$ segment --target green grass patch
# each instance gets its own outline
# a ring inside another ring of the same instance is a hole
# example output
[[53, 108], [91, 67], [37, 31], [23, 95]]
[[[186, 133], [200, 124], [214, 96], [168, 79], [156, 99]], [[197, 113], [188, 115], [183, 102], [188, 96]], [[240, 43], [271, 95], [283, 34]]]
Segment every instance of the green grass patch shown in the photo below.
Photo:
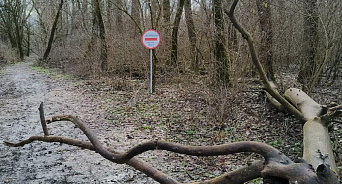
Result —
[[51, 74], [50, 70], [47, 69], [42, 67], [36, 66], [32, 66], [34, 65], [30, 66], [31, 68], [32, 69], [38, 72], [43, 73], [47, 75], [51, 75]]
[[30, 65], [31, 69], [37, 71], [37, 72], [42, 73], [53, 79], [60, 79], [71, 80], [75, 78], [71, 75], [67, 74], [62, 74], [53, 69], [50, 69], [34, 65]]
[[140, 129], [144, 130], [148, 130], [148, 131], [152, 128], [150, 126], [144, 125], [146, 126], [141, 126]]

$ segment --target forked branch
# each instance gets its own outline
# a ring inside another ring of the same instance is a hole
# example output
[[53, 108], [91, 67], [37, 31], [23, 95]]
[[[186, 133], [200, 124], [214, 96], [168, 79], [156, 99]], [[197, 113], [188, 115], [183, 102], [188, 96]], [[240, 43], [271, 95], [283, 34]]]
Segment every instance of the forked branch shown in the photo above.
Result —
[[283, 178], [292, 181], [298, 181], [298, 183], [322, 183], [314, 171], [307, 163], [295, 163], [276, 149], [266, 144], [257, 142], [249, 141], [210, 146], [189, 146], [163, 141], [150, 141], [139, 145], [132, 148], [126, 152], [121, 152], [114, 149], [105, 148], [99, 141], [96, 135], [77, 117], [69, 115], [63, 115], [61, 116], [55, 116], [46, 120], [49, 123], [60, 121], [66, 121], [74, 123], [88, 138], [90, 142], [77, 140], [64, 137], [52, 136], [33, 136], [26, 140], [16, 143], [4, 142], [5, 145], [17, 147], [32, 143], [33, 141], [58, 142], [96, 151], [105, 158], [113, 162], [120, 164], [127, 164], [144, 173], [158, 182], [168, 184], [175, 184], [179, 182], [162, 172], [157, 170], [140, 160], [133, 157], [150, 150], [165, 150], [182, 154], [198, 156], [209, 156], [224, 155], [242, 152], [252, 152], [257, 153], [263, 156], [266, 161], [258, 161], [249, 165], [223, 175], [213, 179], [200, 182], [198, 183], [242, 183], [260, 177], [274, 177]]

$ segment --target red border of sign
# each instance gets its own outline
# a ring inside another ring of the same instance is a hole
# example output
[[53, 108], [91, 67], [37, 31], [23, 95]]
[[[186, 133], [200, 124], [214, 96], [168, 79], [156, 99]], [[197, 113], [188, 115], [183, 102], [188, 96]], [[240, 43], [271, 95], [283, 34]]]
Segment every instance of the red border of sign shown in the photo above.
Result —
[[[150, 49], [154, 49], [159, 46], [161, 40], [160, 35], [156, 30], [150, 29], [148, 30], [147, 30], [142, 34], [141, 39], [142, 44], [145, 48]], [[143, 39], [144, 36], [146, 32], [149, 32], [147, 31], [152, 31], [158, 34], [159, 38], [159, 42], [158, 43], [155, 47], [151, 48], [148, 47], [144, 44]]]

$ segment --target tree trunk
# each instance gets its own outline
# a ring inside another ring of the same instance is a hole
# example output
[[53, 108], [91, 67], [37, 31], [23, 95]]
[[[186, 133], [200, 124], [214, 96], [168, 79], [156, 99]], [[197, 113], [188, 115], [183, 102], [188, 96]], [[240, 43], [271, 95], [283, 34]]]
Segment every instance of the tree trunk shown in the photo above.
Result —
[[216, 81], [224, 85], [229, 85], [230, 76], [229, 75], [229, 59], [226, 51], [224, 34], [224, 24], [223, 17], [222, 0], [215, 0], [213, 3], [214, 22], [215, 26], [215, 47], [214, 52], [216, 68]]
[[[138, 0], [132, 0], [132, 10], [131, 15], [134, 20], [138, 26], [141, 26], [141, 20], [140, 16], [141, 10], [140, 4]], [[133, 35], [136, 36], [139, 34], [139, 30], [135, 25], [133, 31], [134, 29]]]
[[[227, 43], [228, 51], [230, 52], [234, 51], [232, 52], [238, 52], [238, 42], [236, 30], [230, 22], [228, 22], [227, 31], [228, 34], [227, 39], [228, 37]], [[232, 54], [228, 55], [231, 56], [231, 55]]]
[[258, 11], [260, 25], [261, 31], [261, 45], [259, 51], [260, 59], [265, 69], [265, 71], [268, 77], [273, 81], [275, 81], [274, 69], [273, 62], [273, 50], [272, 52], [273, 43], [272, 39], [273, 39], [272, 23], [271, 19], [271, 15], [270, 0], [260, 1], [261, 0], [256, 0], [257, 7]]
[[[228, 18], [226, 22], [227, 26], [227, 42], [228, 56], [233, 62], [237, 56], [238, 49], [238, 45], [237, 32], [233, 25], [229, 19]], [[224, 7], [229, 7], [229, 4], [230, 6], [232, 0], [225, 0], [223, 6]]]
[[151, 24], [151, 28], [153, 29], [157, 29], [159, 21], [161, 10], [160, 8], [159, 10], [160, 5], [159, 4], [159, 0], [150, 0], [149, 3], [150, 14]]
[[[122, 11], [117, 8], [115, 8], [114, 11], [115, 19], [115, 23], [116, 29], [118, 32], [122, 32], [123, 31], [122, 27], [123, 29], [123, 22], [122, 15]], [[123, 2], [124, 1], [120, 0], [115, 1], [117, 2], [117, 6], [122, 7], [123, 7]]]
[[21, 33], [20, 33], [23, 28], [22, 29], [22, 25], [19, 25], [18, 21], [15, 21], [15, 27], [16, 41], [19, 53], [20, 60], [23, 60], [24, 58], [24, 54], [22, 44], [22, 39], [23, 41], [22, 37]]
[[[163, 14], [162, 15], [163, 19], [161, 27], [162, 27], [163, 41], [163, 42], [165, 46], [161, 47], [165, 50], [163, 51], [169, 52], [169, 48], [171, 47], [171, 26], [171, 18], [170, 20], [171, 15], [171, 11], [170, 0], [163, 0], [162, 3], [162, 10]], [[167, 55], [165, 59], [166, 62], [164, 63], [170, 64], [170, 55]]]
[[72, 11], [71, 9], [70, 23], [70, 27], [69, 25], [70, 29], [68, 30], [70, 30], [68, 34], [71, 36], [74, 36], [75, 30], [78, 29], [78, 28], [75, 22], [76, 18], [77, 9], [75, 8], [77, 8], [76, 3], [75, 1], [71, 1], [72, 5], [71, 3]]
[[165, 26], [169, 27], [170, 22], [171, 12], [170, 0], [163, 0], [163, 16], [164, 26]]
[[59, 6], [57, 12], [57, 13], [54, 20], [49, 39], [48, 44], [43, 56], [43, 61], [47, 61], [48, 56], [51, 50], [52, 45], [56, 29], [57, 29], [57, 25], [59, 17], [63, 4], [63, 0], [60, 0]]
[[187, 24], [188, 34], [190, 45], [190, 51], [191, 67], [196, 71], [197, 71], [199, 67], [197, 50], [196, 45], [197, 40], [194, 23], [192, 16], [191, 4], [191, 0], [185, 0], [184, 8], [185, 12], [186, 24]]
[[99, 33], [101, 48], [100, 54], [101, 66], [101, 71], [103, 72], [107, 72], [108, 68], [108, 61], [107, 50], [107, 46], [105, 32], [105, 28], [103, 20], [101, 11], [100, 6], [99, 0], [95, 0], [95, 13], [97, 24], [99, 27]]
[[177, 66], [178, 50], [178, 31], [181, 18], [182, 12], [183, 12], [183, 8], [185, 0], [180, 0], [178, 1], [177, 10], [173, 24], [173, 26], [171, 38], [171, 65]]
[[315, 170], [321, 164], [325, 164], [329, 165], [331, 169], [337, 172], [337, 169], [330, 141], [331, 142], [327, 126], [328, 123], [323, 121], [320, 117], [324, 113], [322, 106], [316, 102], [300, 89], [291, 88], [285, 91], [285, 97], [290, 101], [302, 112], [304, 116], [308, 121], [305, 122], [303, 129], [303, 142], [304, 146], [303, 155], [303, 159], [313, 166]]
[[31, 34], [30, 25], [31, 24], [27, 23], [27, 47], [26, 56], [29, 56], [30, 54], [30, 42]]
[[299, 81], [305, 85], [303, 86], [307, 89], [309, 87], [312, 76], [315, 74], [316, 68], [316, 60], [318, 45], [319, 38], [318, 31], [318, 9], [317, 0], [309, 0], [305, 2], [304, 3], [305, 16], [304, 19], [304, 41], [303, 39], [304, 46], [303, 44], [304, 51], [303, 58], [301, 64], [300, 71], [298, 77], [298, 81]]

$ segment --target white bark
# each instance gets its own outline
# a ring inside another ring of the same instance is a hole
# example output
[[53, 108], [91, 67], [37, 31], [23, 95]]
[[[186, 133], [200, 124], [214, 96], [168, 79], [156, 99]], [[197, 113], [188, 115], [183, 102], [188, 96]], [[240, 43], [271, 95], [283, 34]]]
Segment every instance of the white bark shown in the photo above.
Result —
[[323, 164], [330, 165], [330, 169], [337, 171], [336, 165], [331, 144], [331, 142], [327, 127], [320, 117], [322, 109], [322, 106], [316, 102], [304, 92], [301, 89], [291, 88], [285, 91], [285, 98], [289, 100], [298, 109], [302, 112], [305, 119], [307, 120], [304, 125], [303, 130], [303, 157], [308, 163], [312, 165], [314, 169], [317, 169], [318, 165]]

